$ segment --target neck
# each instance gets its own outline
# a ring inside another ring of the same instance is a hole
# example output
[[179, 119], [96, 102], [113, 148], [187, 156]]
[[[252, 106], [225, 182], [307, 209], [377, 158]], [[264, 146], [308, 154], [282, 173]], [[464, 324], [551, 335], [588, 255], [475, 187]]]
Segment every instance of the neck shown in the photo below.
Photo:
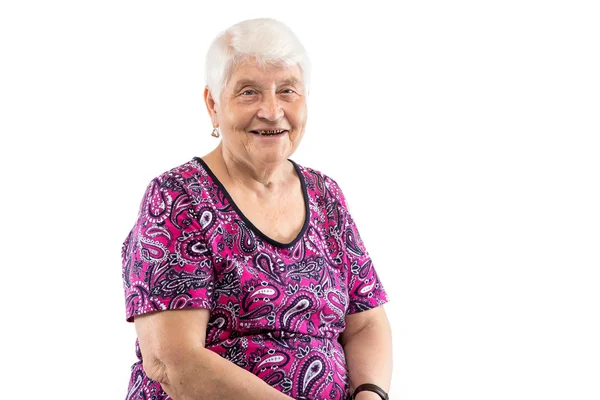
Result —
[[257, 192], [271, 192], [279, 190], [285, 183], [289, 182], [289, 176], [291, 165], [287, 160], [271, 163], [253, 163], [238, 158], [229, 152], [220, 145], [206, 157], [212, 159], [232, 181], [245, 188]]

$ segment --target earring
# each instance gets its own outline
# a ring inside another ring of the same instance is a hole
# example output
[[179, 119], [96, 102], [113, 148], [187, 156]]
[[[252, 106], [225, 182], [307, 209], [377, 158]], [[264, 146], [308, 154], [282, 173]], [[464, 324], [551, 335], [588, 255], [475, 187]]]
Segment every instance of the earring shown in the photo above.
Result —
[[211, 135], [216, 138], [220, 137], [220, 133], [217, 127], [216, 126], [213, 130]]

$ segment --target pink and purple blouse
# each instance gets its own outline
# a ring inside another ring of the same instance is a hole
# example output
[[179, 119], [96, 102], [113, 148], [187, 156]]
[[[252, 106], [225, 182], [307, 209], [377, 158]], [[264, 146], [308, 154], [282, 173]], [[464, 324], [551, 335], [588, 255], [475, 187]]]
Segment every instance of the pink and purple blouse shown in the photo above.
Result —
[[[201, 158], [196, 158], [159, 176], [148, 185], [141, 204], [137, 222], [123, 243], [122, 254], [122, 269], [127, 321], [133, 322], [135, 316], [154, 311], [190, 308], [210, 308], [205, 347], [261, 378], [271, 386], [295, 399], [349, 399], [348, 372], [343, 349], [338, 339], [345, 326], [345, 315], [367, 310], [388, 302], [388, 297], [360, 237], [341, 190], [335, 181], [324, 174], [291, 161], [300, 179], [304, 197], [306, 218], [302, 229], [291, 243], [281, 243], [270, 238], [257, 229], [238, 208], [224, 187]], [[132, 366], [127, 399], [165, 400], [170, 398], [156, 381], [151, 380], [144, 372], [138, 338], [136, 342], [137, 362]]]

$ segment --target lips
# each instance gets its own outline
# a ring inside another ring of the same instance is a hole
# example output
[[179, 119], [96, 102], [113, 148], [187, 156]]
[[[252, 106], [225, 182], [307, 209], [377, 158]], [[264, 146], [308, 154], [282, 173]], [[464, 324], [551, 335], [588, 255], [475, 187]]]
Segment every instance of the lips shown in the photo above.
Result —
[[288, 130], [282, 129], [273, 129], [269, 130], [255, 130], [249, 131], [252, 133], [257, 135], [268, 136], [273, 136], [282, 134], [286, 132], [288, 132]]

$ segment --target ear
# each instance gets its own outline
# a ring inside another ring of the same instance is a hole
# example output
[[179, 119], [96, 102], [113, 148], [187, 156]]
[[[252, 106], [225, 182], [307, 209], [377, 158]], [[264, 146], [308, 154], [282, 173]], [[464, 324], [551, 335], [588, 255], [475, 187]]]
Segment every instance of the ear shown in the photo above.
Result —
[[214, 127], [218, 127], [219, 126], [216, 107], [216, 103], [208, 86], [206, 86], [204, 92], [204, 98], [207, 109], [213, 125]]

